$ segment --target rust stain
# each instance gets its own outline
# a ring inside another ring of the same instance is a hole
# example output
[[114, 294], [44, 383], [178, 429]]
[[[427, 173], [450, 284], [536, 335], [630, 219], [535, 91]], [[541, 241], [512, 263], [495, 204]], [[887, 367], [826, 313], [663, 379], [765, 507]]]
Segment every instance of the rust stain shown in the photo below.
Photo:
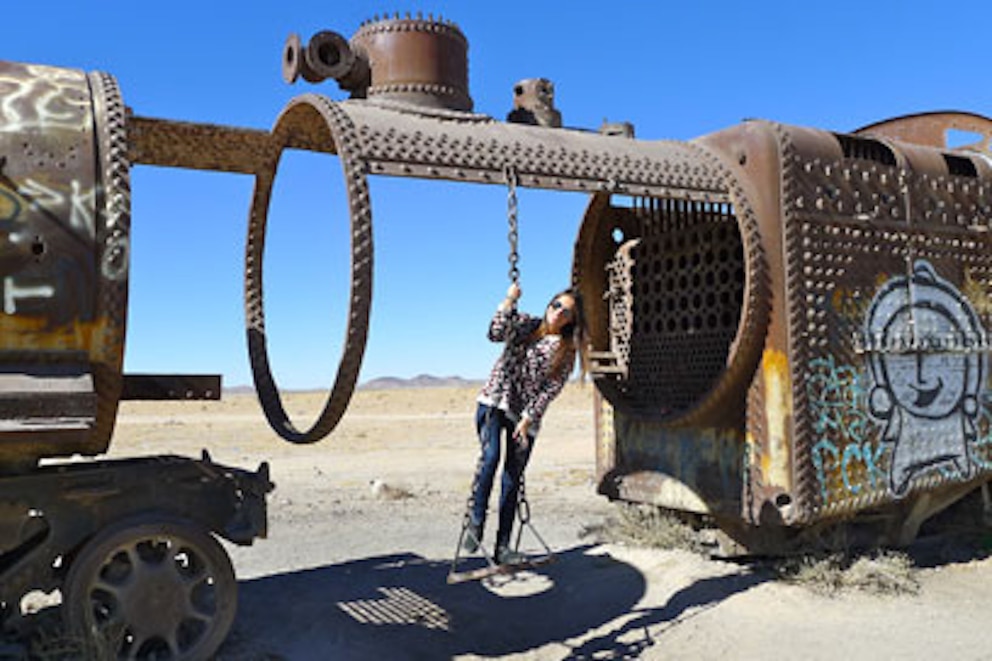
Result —
[[96, 358], [95, 354], [100, 344], [99, 340], [108, 334], [112, 335], [116, 332], [105, 319], [92, 322], [75, 321], [57, 328], [49, 328], [47, 319], [40, 317], [32, 317], [12, 315], [0, 315], [0, 335], [3, 339], [0, 345], [3, 350], [25, 350], [88, 351]]
[[16, 218], [20, 210], [20, 206], [18, 200], [11, 194], [7, 188], [0, 186], [0, 221], [6, 221]]
[[867, 307], [868, 301], [859, 296], [859, 292], [856, 288], [840, 287], [836, 287], [831, 295], [831, 306], [840, 316], [851, 318], [861, 318]]
[[600, 431], [599, 440], [600, 446], [599, 451], [602, 456], [607, 456], [612, 452], [616, 442], [616, 438], [614, 429], [613, 408], [604, 398], [600, 405]]
[[790, 464], [791, 455], [789, 446], [788, 425], [792, 413], [791, 391], [788, 367], [788, 358], [784, 353], [773, 349], [766, 349], [762, 359], [762, 371], [765, 388], [765, 410], [768, 434], [768, 450], [763, 454], [761, 467], [766, 483], [789, 488], [791, 483]]
[[974, 277], [972, 268], [966, 268], [962, 288], [962, 292], [974, 308], [979, 315], [984, 316], [992, 314], [992, 298], [982, 284], [981, 277], [977, 278]]

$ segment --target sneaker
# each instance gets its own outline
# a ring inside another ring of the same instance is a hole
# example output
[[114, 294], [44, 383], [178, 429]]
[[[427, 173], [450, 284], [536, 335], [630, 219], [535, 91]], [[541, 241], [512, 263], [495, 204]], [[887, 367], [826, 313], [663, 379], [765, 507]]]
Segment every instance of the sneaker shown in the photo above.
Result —
[[482, 537], [482, 527], [469, 523], [466, 527], [462, 544], [462, 548], [465, 552], [472, 553], [476, 552], [480, 545]]
[[526, 556], [518, 551], [511, 549], [504, 545], [501, 545], [496, 548], [495, 555], [495, 560], [498, 565], [512, 565], [523, 564], [526, 560]]

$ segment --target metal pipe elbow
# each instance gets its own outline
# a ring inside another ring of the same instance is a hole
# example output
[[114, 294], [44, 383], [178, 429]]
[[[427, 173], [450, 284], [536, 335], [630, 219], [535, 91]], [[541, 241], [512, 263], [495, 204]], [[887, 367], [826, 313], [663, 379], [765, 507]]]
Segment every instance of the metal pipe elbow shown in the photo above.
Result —
[[317, 83], [330, 79], [336, 80], [341, 88], [351, 92], [357, 96], [363, 96], [370, 82], [370, 68], [365, 58], [352, 49], [347, 39], [338, 33], [331, 31], [321, 31], [312, 36], [304, 47], [299, 35], [294, 33], [287, 38], [283, 51], [282, 74], [285, 81], [291, 84], [301, 77], [308, 82]]

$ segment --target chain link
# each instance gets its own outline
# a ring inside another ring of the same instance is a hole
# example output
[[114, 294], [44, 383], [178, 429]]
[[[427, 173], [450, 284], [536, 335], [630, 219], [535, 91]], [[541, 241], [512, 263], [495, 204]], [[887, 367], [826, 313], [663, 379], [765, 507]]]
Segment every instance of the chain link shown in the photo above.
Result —
[[531, 515], [529, 503], [526, 497], [525, 484], [525, 480], [523, 474], [521, 474], [518, 501], [518, 516], [521, 526], [527, 525], [530, 521], [530, 517]]
[[510, 249], [508, 260], [510, 266], [508, 275], [512, 283], [518, 284], [520, 273], [517, 265], [519, 260], [518, 249], [518, 206], [516, 189], [518, 181], [518, 176], [515, 168], [511, 164], [504, 167], [504, 175], [508, 190], [507, 214], [508, 220], [508, 238]]

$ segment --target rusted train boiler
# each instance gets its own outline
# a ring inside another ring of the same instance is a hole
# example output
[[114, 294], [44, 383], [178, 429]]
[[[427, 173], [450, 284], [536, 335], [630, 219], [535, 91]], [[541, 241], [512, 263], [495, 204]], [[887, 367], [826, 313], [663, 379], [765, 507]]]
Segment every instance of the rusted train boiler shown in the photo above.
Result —
[[[338, 104], [316, 96], [300, 97], [289, 105], [274, 130], [279, 144], [319, 143], [318, 132], [328, 130], [350, 180], [361, 183], [364, 173], [496, 183], [592, 193], [575, 246], [573, 276], [589, 304], [597, 397], [596, 448], [600, 491], [612, 498], [655, 504], [712, 520], [744, 549], [780, 551], [839, 530], [852, 518], [873, 542], [901, 543], [913, 539], [922, 521], [988, 481], [992, 465], [987, 366], [990, 280], [989, 231], [992, 220], [991, 120], [969, 113], [933, 113], [894, 119], [846, 134], [756, 120], [687, 142], [634, 140], [630, 130], [591, 132], [562, 128], [550, 82], [530, 79], [517, 86], [506, 124], [471, 112], [464, 39], [454, 26], [400, 17], [364, 24], [351, 40], [325, 31], [305, 44], [291, 36], [283, 56], [286, 81], [335, 79], [353, 98]], [[351, 201], [352, 227], [365, 228], [372, 217], [363, 188], [356, 186]], [[951, 129], [974, 136], [974, 143], [950, 150], [946, 137]], [[356, 264], [371, 258], [370, 242], [362, 241]]]
[[[938, 113], [890, 120], [847, 135], [756, 120], [690, 142], [669, 158], [668, 172], [682, 174], [662, 196], [595, 194], [588, 208], [576, 246], [575, 274], [593, 307], [593, 340], [598, 365], [597, 450], [600, 491], [614, 498], [649, 503], [710, 518], [748, 551], [779, 552], [814, 542], [902, 544], [912, 540], [924, 520], [987, 482], [992, 468], [987, 329], [992, 321], [989, 230], [992, 219], [992, 120], [962, 113]], [[947, 149], [944, 138], [951, 128], [974, 135], [977, 143], [962, 149]]]
[[[129, 167], [143, 164], [241, 173], [255, 178], [245, 265], [246, 327], [256, 390], [273, 430], [291, 442], [315, 442], [331, 432], [348, 406], [364, 353], [372, 289], [372, 218], [368, 176], [384, 175], [587, 192], [591, 198], [574, 247], [573, 277], [589, 304], [596, 391], [596, 449], [600, 492], [612, 498], [649, 503], [711, 520], [748, 550], [780, 550], [846, 521], [877, 523], [876, 538], [895, 542], [911, 540], [922, 520], [989, 481], [992, 464], [987, 328], [992, 320], [989, 230], [992, 219], [992, 120], [963, 113], [923, 115], [884, 122], [847, 135], [756, 120], [688, 142], [637, 140], [629, 130], [598, 132], [564, 128], [548, 80], [521, 81], [506, 122], [474, 111], [468, 87], [467, 42], [457, 26], [440, 20], [396, 17], [365, 23], [351, 39], [323, 31], [308, 42], [290, 36], [282, 57], [285, 80], [336, 81], [352, 97], [341, 102], [310, 93], [291, 100], [269, 131], [139, 117], [126, 110], [112, 76], [40, 66], [2, 63], [0, 207], [4, 308], [0, 338], [0, 595], [5, 625], [17, 622], [21, 597], [33, 590], [62, 590], [69, 623], [82, 630], [120, 628], [122, 651], [136, 657], [199, 658], [219, 646], [233, 618], [236, 581], [212, 533], [243, 544], [265, 533], [266, 468], [251, 473], [201, 460], [162, 456], [127, 461], [61, 462], [57, 459], [106, 451], [120, 400], [129, 397], [214, 397], [220, 390], [215, 378], [122, 375], [128, 265]], [[287, 417], [269, 369], [261, 290], [267, 209], [281, 154], [288, 148], [337, 154], [345, 180], [352, 241], [351, 291], [344, 350], [326, 406], [312, 428], [299, 431]], [[978, 134], [976, 145], [951, 150], [943, 138], [950, 127]], [[165, 557], [175, 563], [165, 579], [144, 570]]]
[[[108, 449], [121, 399], [215, 399], [220, 397], [220, 377], [206, 375], [126, 375], [122, 374], [129, 267], [130, 205], [127, 117], [116, 82], [110, 75], [0, 61], [0, 274], [4, 305], [0, 320], [0, 619], [5, 635], [26, 625], [22, 601], [28, 593], [60, 591], [66, 623], [81, 641], [94, 630], [125, 658], [207, 658], [222, 643], [233, 621], [237, 602], [237, 585], [230, 560], [215, 536], [243, 545], [266, 533], [266, 493], [272, 489], [266, 465], [253, 472], [216, 464], [208, 457], [157, 456], [122, 460], [62, 461], [75, 455], [98, 455]], [[78, 648], [78, 658], [96, 658], [96, 647]]]

